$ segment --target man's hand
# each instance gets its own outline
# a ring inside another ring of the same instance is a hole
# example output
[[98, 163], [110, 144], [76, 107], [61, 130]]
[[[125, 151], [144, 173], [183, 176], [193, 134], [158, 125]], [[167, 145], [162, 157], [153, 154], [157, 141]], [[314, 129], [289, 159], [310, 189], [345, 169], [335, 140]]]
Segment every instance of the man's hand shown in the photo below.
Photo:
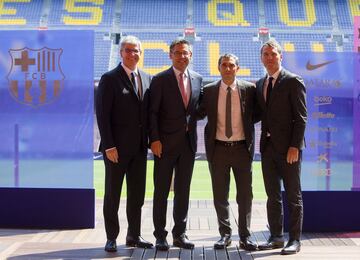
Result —
[[160, 158], [161, 158], [162, 150], [162, 145], [160, 141], [158, 140], [159, 141], [155, 141], [151, 143], [151, 150], [154, 155], [159, 157]]
[[296, 163], [299, 159], [299, 149], [294, 147], [289, 147], [287, 154], [287, 163], [292, 164], [292, 163]]
[[114, 163], [118, 163], [119, 158], [118, 153], [116, 147], [108, 149], [104, 152], [106, 153], [106, 157], [112, 162]]

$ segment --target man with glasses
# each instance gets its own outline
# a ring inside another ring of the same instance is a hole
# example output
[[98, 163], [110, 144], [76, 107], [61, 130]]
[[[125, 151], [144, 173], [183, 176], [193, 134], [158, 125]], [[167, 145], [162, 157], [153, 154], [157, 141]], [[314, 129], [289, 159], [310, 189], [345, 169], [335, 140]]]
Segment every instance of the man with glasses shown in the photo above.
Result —
[[168, 250], [169, 246], [166, 237], [168, 232], [165, 230], [166, 222], [167, 200], [174, 171], [174, 203], [173, 210], [174, 226], [172, 230], [173, 240], [173, 245], [181, 248], [192, 249], [195, 245], [185, 236], [189, 199], [190, 185], [194, 163], [197, 142], [195, 110], [198, 103], [202, 80], [201, 76], [188, 68], [192, 53], [190, 44], [187, 40], [179, 39], [172, 42], [170, 46], [170, 58], [172, 62], [172, 67], [154, 76], [150, 86], [150, 137], [151, 149], [154, 155], [154, 181], [153, 218], [155, 230], [154, 235], [156, 239], [156, 248], [159, 250]]
[[105, 190], [103, 210], [107, 240], [104, 251], [111, 252], [117, 251], [116, 239], [119, 233], [119, 227], [118, 212], [123, 180], [126, 175], [127, 191], [127, 202], [126, 209], [128, 224], [126, 246], [149, 248], [153, 246], [150, 242], [145, 241], [140, 235], [141, 209], [144, 203], [148, 138], [148, 129], [147, 122], [150, 76], [136, 67], [142, 54], [141, 43], [135, 36], [126, 36], [121, 40], [120, 54], [123, 61], [116, 68], [104, 74], [101, 78], [97, 92], [96, 107], [97, 120], [100, 132], [101, 140], [100, 148], [103, 153], [105, 168]]
[[254, 152], [254, 120], [255, 122], [254, 110], [256, 99], [256, 90], [254, 84], [240, 79], [236, 79], [236, 75], [240, 68], [238, 57], [233, 54], [228, 53], [221, 56], [218, 61], [218, 69], [221, 75], [221, 79], [204, 87], [200, 105], [198, 109], [198, 115], [201, 119], [207, 116], [207, 123], [205, 127], [205, 142], [207, 159], [212, 181], [213, 197], [218, 220], [220, 238], [214, 245], [214, 249], [223, 249], [231, 244], [231, 240], [232, 230], [230, 224], [229, 202], [228, 202], [230, 183], [230, 171], [233, 171], [237, 192], [236, 199], [238, 206], [238, 230], [240, 239], [239, 246], [245, 250], [252, 251], [257, 249], [257, 244], [250, 240], [250, 225], [253, 193], [252, 195], [252, 163]]

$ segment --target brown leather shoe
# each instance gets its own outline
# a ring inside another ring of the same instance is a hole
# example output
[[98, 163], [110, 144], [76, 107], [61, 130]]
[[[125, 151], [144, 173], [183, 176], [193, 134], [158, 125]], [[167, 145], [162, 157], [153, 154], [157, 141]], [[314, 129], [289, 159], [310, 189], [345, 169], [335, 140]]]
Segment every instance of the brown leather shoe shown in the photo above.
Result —
[[301, 244], [300, 241], [296, 240], [289, 240], [285, 247], [282, 249], [281, 254], [284, 255], [288, 255], [295, 254], [299, 252], [301, 248]]

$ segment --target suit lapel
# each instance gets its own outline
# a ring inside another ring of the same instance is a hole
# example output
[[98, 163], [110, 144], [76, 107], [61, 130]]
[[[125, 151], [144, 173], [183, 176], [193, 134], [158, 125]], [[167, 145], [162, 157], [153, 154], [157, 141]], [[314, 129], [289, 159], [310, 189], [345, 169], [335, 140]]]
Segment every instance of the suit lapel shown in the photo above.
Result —
[[182, 97], [178, 83], [175, 72], [173, 68], [174, 67], [169, 67], [171, 68], [167, 71], [171, 80], [170, 82], [171, 82], [170, 86], [173, 88], [177, 89], [176, 90], [175, 92], [176, 92], [178, 97], [181, 101], [181, 102], [183, 105], [184, 110], [186, 110], [184, 105]]
[[146, 92], [149, 87], [150, 81], [149, 83], [148, 77], [142, 70], [138, 70], [140, 76], [141, 86], [140, 86], [142, 89], [142, 97], [143, 99]]
[[240, 81], [237, 80], [237, 88], [239, 93], [241, 109], [242, 116], [244, 117], [245, 112], [245, 108], [246, 92], [246, 88], [242, 85]]
[[137, 94], [135, 92], [131, 82], [126, 72], [120, 63], [117, 68], [119, 72], [119, 76], [120, 80], [124, 83], [125, 88], [130, 92], [132, 93], [132, 95], [138, 99]]
[[276, 96], [280, 91], [282, 87], [282, 84], [281, 84], [284, 78], [285, 74], [286, 74], [284, 70], [282, 69], [273, 87], [273, 89], [270, 98], [269, 104], [270, 106], [275, 98], [276, 101]]
[[190, 92], [189, 103], [187, 109], [187, 110], [191, 109], [195, 106], [197, 98], [198, 97], [200, 93], [200, 89], [195, 82], [196, 79], [193, 73], [189, 70], [188, 69], [188, 73], [190, 82]]
[[266, 104], [264, 96], [264, 86], [266, 77], [263, 77], [258, 83], [258, 91], [259, 91], [258, 95], [260, 95], [260, 105], [263, 109], [266, 108]]
[[220, 80], [216, 83], [216, 87], [214, 89], [212, 99], [210, 103], [215, 105], [211, 105], [213, 115], [215, 115], [212, 117], [208, 117], [208, 119], [213, 118], [215, 120], [212, 125], [216, 125], [218, 118], [218, 105], [219, 93], [221, 84], [221, 80]]

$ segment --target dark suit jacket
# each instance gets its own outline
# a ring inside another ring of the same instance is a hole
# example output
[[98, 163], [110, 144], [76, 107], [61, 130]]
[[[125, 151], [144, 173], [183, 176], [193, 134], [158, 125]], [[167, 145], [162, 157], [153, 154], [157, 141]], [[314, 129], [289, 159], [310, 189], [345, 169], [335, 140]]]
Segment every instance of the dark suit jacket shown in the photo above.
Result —
[[[197, 115], [201, 118], [207, 117], [208, 122], [205, 127], [204, 134], [206, 153], [208, 161], [212, 161], [215, 144], [217, 126], [218, 104], [219, 89], [221, 82], [220, 80], [204, 86], [200, 105], [197, 111]], [[254, 111], [256, 99], [256, 90], [254, 84], [243, 80], [237, 80], [237, 87], [240, 94], [240, 100], [244, 131], [247, 148], [252, 159], [254, 153]]]
[[112, 147], [116, 147], [118, 151], [119, 155], [135, 155], [139, 150], [140, 144], [147, 150], [148, 142], [148, 131], [147, 115], [149, 95], [149, 85], [151, 80], [151, 76], [140, 70], [139, 73], [141, 80], [143, 92], [143, 99], [139, 100], [134, 90], [130, 80], [120, 63], [116, 68], [106, 73], [102, 76], [98, 86], [96, 104], [96, 110], [97, 120], [101, 138], [100, 150], [103, 151]]
[[302, 78], [284, 69], [282, 69], [274, 85], [268, 107], [266, 105], [263, 93], [263, 88], [266, 77], [263, 78], [256, 82], [258, 103], [262, 112], [262, 130], [260, 144], [260, 151], [263, 152], [267, 141], [266, 135], [268, 131], [271, 135], [271, 141], [273, 144], [276, 151], [280, 153], [287, 153], [289, 147], [295, 147], [300, 150], [304, 148], [305, 144], [304, 135], [307, 120], [306, 97], [306, 90]]
[[197, 145], [197, 135], [196, 130], [197, 122], [195, 116], [195, 111], [198, 104], [202, 82], [202, 77], [194, 71], [188, 70], [190, 78], [191, 90], [191, 97], [187, 109], [185, 109], [180, 91], [178, 85], [174, 70], [172, 67], [154, 76], [151, 82], [150, 89], [150, 142], [160, 140], [162, 144], [164, 153], [171, 153], [179, 148], [178, 143], [182, 141], [188, 129], [192, 151], [196, 153]]

